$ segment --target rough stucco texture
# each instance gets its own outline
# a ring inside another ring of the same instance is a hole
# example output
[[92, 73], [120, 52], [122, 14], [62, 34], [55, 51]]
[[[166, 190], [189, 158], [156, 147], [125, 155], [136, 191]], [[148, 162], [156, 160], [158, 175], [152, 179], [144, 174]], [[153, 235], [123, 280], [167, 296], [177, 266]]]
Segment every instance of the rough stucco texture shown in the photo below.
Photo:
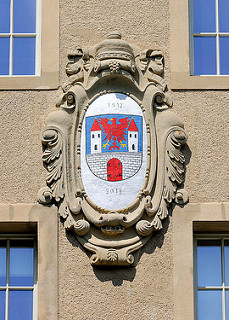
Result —
[[[136, 268], [123, 269], [94, 269], [90, 266], [88, 257], [71, 234], [66, 235], [61, 222], [59, 240], [59, 320], [81, 319], [103, 320], [120, 319], [169, 320], [173, 318], [173, 271], [171, 221], [165, 221], [163, 230], [151, 239], [141, 251], [141, 259]], [[120, 0], [82, 1], [60, 0], [60, 79], [62, 83], [66, 77], [64, 69], [67, 59], [67, 53], [79, 46], [88, 47], [100, 41], [110, 31], [119, 29], [125, 39], [139, 45], [143, 48], [156, 47], [162, 49], [165, 55], [165, 79], [169, 82], [169, 6], [167, 0], [146, 1]], [[55, 102], [61, 91], [0, 91], [1, 121], [0, 136], [1, 150], [0, 159], [1, 163], [0, 202], [36, 202], [36, 195], [39, 188], [45, 185], [45, 171], [42, 165], [41, 156], [42, 151], [39, 135], [47, 115], [55, 109]], [[227, 113], [229, 102], [228, 91], [175, 91], [174, 96], [174, 111], [184, 120], [186, 130], [189, 135], [188, 145], [185, 149], [187, 160], [187, 167], [185, 187], [189, 192], [191, 202], [227, 201], [227, 188], [228, 174], [226, 170], [228, 141]]]
[[68, 232], [67, 236], [61, 224], [60, 227], [59, 270], [59, 286], [60, 290], [59, 299], [59, 314], [61, 320], [77, 319], [84, 320], [90, 319], [103, 320], [123, 319], [128, 320], [136, 319], [141, 320], [155, 320], [164, 319], [168, 320], [172, 319], [173, 305], [173, 263], [171, 246], [172, 242], [169, 224], [167, 219], [164, 225], [163, 231], [150, 240], [140, 252], [141, 257], [137, 268], [93, 268], [89, 265], [89, 261], [86, 253], [82, 251], [74, 237]]

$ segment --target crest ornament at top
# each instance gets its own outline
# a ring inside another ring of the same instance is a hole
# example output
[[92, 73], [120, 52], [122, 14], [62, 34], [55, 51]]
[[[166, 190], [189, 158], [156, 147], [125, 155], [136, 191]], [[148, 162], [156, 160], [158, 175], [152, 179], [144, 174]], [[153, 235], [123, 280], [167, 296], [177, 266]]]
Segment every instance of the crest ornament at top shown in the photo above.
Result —
[[168, 216], [168, 207], [171, 202], [184, 203], [188, 200], [187, 192], [180, 188], [184, 179], [184, 165], [185, 159], [181, 149], [187, 140], [182, 121], [171, 110], [172, 100], [163, 77], [163, 56], [160, 50], [144, 50], [123, 40], [118, 32], [112, 32], [104, 41], [86, 50], [78, 49], [68, 56], [69, 60], [66, 67], [68, 78], [63, 87], [63, 93], [57, 103], [58, 110], [47, 116], [46, 126], [41, 133], [41, 139], [44, 147], [43, 160], [48, 172], [47, 185], [38, 192], [39, 201], [44, 204], [54, 202], [58, 205], [60, 215], [64, 220], [65, 229], [73, 230], [80, 243], [91, 252], [91, 264], [96, 265], [132, 265], [136, 262], [134, 252], [144, 245], [152, 233], [162, 228], [162, 220]]

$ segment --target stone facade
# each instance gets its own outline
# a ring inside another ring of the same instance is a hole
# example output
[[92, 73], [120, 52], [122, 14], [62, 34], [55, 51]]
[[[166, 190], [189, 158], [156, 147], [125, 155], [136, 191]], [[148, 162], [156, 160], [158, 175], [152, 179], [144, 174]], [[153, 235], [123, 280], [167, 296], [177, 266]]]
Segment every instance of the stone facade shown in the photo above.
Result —
[[[179, 235], [179, 227], [173, 232], [175, 212], [165, 221], [162, 231], [155, 234], [139, 252], [139, 262], [136, 267], [126, 268], [93, 268], [72, 232], [66, 232], [62, 222], [57, 219], [58, 227], [58, 320], [111, 320], [115, 319], [126, 320], [179, 320], [174, 314], [174, 287], [177, 283], [174, 268], [174, 262], [182, 264], [179, 254], [174, 257], [175, 232]], [[97, 43], [110, 31], [117, 29], [122, 33], [126, 40], [137, 43], [142, 47], [156, 47], [161, 49], [165, 56], [165, 78], [171, 88], [171, 67], [172, 63], [171, 48], [175, 43], [179, 50], [179, 44], [184, 40], [176, 32], [172, 34], [171, 26], [175, 24], [179, 26], [187, 14], [180, 10], [181, 1], [177, 1], [175, 12], [171, 17], [173, 1], [163, 0], [147, 1], [115, 0], [87, 1], [59, 0], [60, 24], [59, 49], [56, 43], [56, 51], [60, 52], [59, 69], [59, 84], [66, 80], [65, 68], [68, 53], [75, 50], [78, 46], [88, 47]], [[185, 148], [186, 164], [185, 188], [189, 191], [189, 203], [219, 203], [228, 201], [228, 157], [227, 153], [229, 93], [227, 89], [216, 90], [213, 85], [216, 77], [211, 77], [211, 90], [202, 90], [201, 87], [184, 90], [173, 90], [174, 105], [173, 109], [184, 121], [186, 130], [189, 136], [188, 144]], [[37, 200], [37, 190], [43, 186], [46, 175], [41, 159], [42, 149], [39, 136], [48, 114], [56, 109], [54, 104], [61, 92], [60, 88], [53, 90], [4, 90], [0, 90], [0, 114], [1, 118], [0, 139], [1, 150], [0, 155], [1, 168], [0, 191], [0, 202], [9, 204], [26, 203], [36, 204]], [[16, 219], [18, 213], [9, 209], [10, 220]], [[192, 264], [184, 270], [192, 275]], [[53, 317], [44, 317], [39, 320], [57, 320]], [[48, 238], [50, 249], [55, 238]], [[45, 14], [48, 19], [53, 10], [47, 10]], [[185, 52], [188, 53], [188, 44], [184, 43]], [[183, 293], [183, 282], [178, 290]], [[193, 320], [190, 316], [180, 320]], [[223, 212], [224, 219], [229, 220], [228, 216]], [[32, 221], [30, 212], [27, 220]], [[46, 54], [51, 59], [48, 48]], [[53, 272], [44, 266], [48, 273]], [[51, 24], [48, 29], [54, 30]], [[180, 216], [183, 208], [179, 208]], [[184, 68], [181, 61], [180, 69]], [[45, 214], [49, 215], [46, 208]], [[185, 33], [188, 29], [182, 29]], [[29, 78], [27, 84], [31, 83]], [[51, 210], [56, 210], [54, 206]]]
[[142, 153], [118, 152], [120, 153], [104, 153], [91, 155], [87, 155], [86, 158], [89, 167], [94, 174], [98, 177], [102, 179], [107, 180], [107, 164], [110, 159], [115, 158], [119, 160], [122, 164], [122, 180], [124, 180], [131, 177], [140, 169], [142, 161]]

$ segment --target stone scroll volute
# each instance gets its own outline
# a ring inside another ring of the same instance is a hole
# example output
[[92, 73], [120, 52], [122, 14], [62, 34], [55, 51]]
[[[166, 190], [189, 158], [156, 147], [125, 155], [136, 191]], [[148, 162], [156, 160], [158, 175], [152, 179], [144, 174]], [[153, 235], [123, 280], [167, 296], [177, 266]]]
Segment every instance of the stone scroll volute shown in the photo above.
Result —
[[187, 138], [182, 121], [171, 111], [172, 103], [171, 95], [163, 78], [163, 56], [160, 50], [142, 50], [138, 47], [123, 40], [117, 31], [109, 34], [105, 40], [87, 50], [78, 49], [68, 56], [69, 60], [66, 67], [67, 80], [62, 87], [63, 92], [57, 103], [58, 110], [50, 114], [47, 118], [45, 127], [40, 134], [44, 150], [42, 158], [48, 173], [46, 182], [47, 186], [41, 189], [38, 194], [39, 202], [43, 204], [55, 203], [64, 222], [64, 227], [68, 230], [73, 230], [78, 240], [91, 254], [90, 260], [92, 265], [135, 265], [135, 252], [146, 243], [152, 234], [162, 228], [162, 222], [168, 215], [168, 209], [171, 202], [184, 203], [188, 200], [187, 192], [180, 188], [184, 179], [184, 156], [181, 148], [186, 142]]

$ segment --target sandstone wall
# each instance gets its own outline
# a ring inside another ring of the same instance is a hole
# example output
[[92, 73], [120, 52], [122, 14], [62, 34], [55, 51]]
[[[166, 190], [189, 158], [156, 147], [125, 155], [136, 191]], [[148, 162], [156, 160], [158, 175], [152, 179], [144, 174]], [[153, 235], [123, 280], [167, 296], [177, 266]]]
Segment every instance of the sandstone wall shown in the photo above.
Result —
[[[59, 226], [59, 320], [66, 320], [107, 320], [120, 319], [169, 320], [173, 319], [173, 253], [172, 216], [163, 223], [163, 230], [154, 236], [139, 253], [140, 261], [136, 267], [129, 268], [107, 269], [91, 268], [88, 257], [71, 233], [66, 233], [60, 221]], [[78, 47], [88, 47], [102, 40], [107, 33], [113, 30], [119, 30], [127, 41], [134, 42], [143, 48], [157, 47], [163, 50], [165, 57], [165, 78], [169, 85], [170, 77], [169, 18], [169, 0], [142, 1], [126, 0], [90, 0], [60, 0], [60, 83], [66, 79], [64, 67], [67, 61], [67, 53]], [[0, 201], [8, 203], [35, 203], [37, 192], [44, 184], [46, 174], [41, 161], [42, 149], [39, 136], [47, 115], [55, 109], [55, 104], [61, 89], [46, 91], [0, 91], [1, 124], [0, 133], [1, 155]], [[174, 101], [173, 109], [184, 121], [186, 130], [189, 136], [188, 145], [185, 149], [187, 165], [185, 188], [189, 191], [190, 202], [214, 202], [227, 201], [227, 188], [228, 174], [226, 170], [228, 129], [227, 128], [229, 97], [228, 91], [222, 90], [216, 91], [178, 90], [173, 93]]]

